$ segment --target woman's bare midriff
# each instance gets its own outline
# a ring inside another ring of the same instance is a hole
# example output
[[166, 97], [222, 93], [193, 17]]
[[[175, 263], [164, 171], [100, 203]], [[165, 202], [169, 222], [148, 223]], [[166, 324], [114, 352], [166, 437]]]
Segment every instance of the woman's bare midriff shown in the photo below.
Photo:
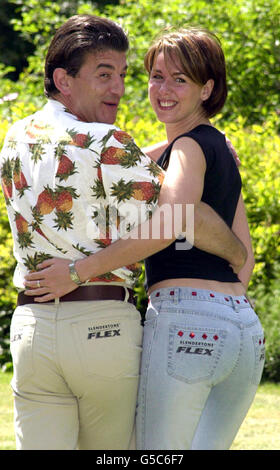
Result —
[[218, 292], [229, 295], [236, 296], [244, 295], [246, 291], [244, 287], [241, 282], [231, 283], [200, 279], [194, 279], [190, 278], [188, 279], [182, 278], [184, 279], [170, 279], [158, 282], [153, 285], [149, 288], [148, 293], [151, 294], [155, 290], [162, 288], [169, 287], [189, 287], [193, 288], [209, 290]]

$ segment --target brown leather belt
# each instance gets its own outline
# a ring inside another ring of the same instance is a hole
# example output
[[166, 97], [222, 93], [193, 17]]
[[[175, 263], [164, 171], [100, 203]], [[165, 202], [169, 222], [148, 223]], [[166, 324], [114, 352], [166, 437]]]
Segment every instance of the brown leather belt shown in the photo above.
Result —
[[[129, 294], [127, 302], [135, 304], [134, 294], [132, 289], [127, 288], [120, 286], [99, 285], [95, 286], [91, 285], [92, 286], [80, 286], [75, 290], [59, 298], [59, 302], [80, 301], [105, 300], [117, 300], [124, 301], [126, 296], [126, 289], [128, 290]], [[39, 303], [34, 301], [34, 297], [25, 295], [23, 291], [18, 294], [17, 306], [28, 304]], [[54, 300], [43, 302], [46, 303], [54, 303]]]

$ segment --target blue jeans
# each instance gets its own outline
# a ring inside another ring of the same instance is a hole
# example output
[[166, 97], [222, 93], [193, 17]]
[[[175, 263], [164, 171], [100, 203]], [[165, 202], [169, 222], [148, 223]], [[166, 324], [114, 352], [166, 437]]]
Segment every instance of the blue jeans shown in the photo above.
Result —
[[235, 297], [200, 289], [182, 288], [161, 288], [151, 294], [145, 322], [141, 373], [136, 424], [137, 448], [153, 450], [160, 449], [199, 449], [204, 450], [229, 449], [246, 414], [253, 400], [262, 375], [265, 352], [263, 331], [258, 318], [245, 296]]

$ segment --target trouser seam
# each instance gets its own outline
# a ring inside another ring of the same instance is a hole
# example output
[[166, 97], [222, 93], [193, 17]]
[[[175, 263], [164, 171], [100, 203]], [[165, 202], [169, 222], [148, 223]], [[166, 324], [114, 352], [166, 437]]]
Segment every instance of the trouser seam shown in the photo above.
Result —
[[149, 353], [147, 359], [146, 358], [145, 373], [142, 375], [146, 378], [143, 382], [143, 409], [142, 417], [141, 434], [142, 448], [145, 448], [145, 434], [146, 410], [147, 392], [148, 372], [150, 365], [150, 361], [152, 350], [152, 349], [154, 342], [154, 338], [156, 330], [157, 323], [157, 319], [154, 320], [153, 329], [153, 333], [150, 346], [149, 349]]

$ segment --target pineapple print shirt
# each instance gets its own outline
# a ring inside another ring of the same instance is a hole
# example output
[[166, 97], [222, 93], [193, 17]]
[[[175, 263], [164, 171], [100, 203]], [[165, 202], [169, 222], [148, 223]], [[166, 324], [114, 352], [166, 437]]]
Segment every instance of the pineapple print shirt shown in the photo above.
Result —
[[[0, 158], [1, 180], [14, 242], [14, 254], [18, 263], [14, 275], [14, 285], [19, 288], [24, 288], [23, 281], [27, 271], [36, 270], [37, 264], [50, 257], [63, 257], [75, 260], [93, 253], [105, 247], [140, 223], [147, 219], [156, 206], [163, 177], [162, 170], [141, 151], [130, 136], [113, 125], [81, 122], [58, 101], [49, 100], [42, 110], [14, 124], [7, 134]], [[120, 282], [132, 287], [141, 273], [141, 265], [137, 263], [89, 280], [93, 282]]]

